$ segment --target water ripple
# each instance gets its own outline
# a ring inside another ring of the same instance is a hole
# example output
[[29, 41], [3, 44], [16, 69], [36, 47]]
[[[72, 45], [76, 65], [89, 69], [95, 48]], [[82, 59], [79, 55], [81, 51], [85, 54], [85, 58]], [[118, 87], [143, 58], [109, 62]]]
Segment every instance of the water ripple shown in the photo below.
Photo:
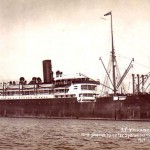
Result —
[[[57, 150], [79, 150], [77, 149], [86, 150], [109, 150], [107, 149], [116, 150], [122, 150], [127, 149], [134, 150], [139, 149], [144, 150], [148, 150], [150, 145], [150, 136], [139, 139], [136, 137], [120, 137], [124, 134], [128, 135], [133, 134], [137, 135], [143, 134], [137, 130], [131, 132], [129, 129], [150, 129], [150, 122], [133, 122], [123, 121], [125, 122], [117, 121], [112, 121], [90, 120], [86, 120], [52, 119], [45, 119], [9, 118], [1, 118], [0, 125], [0, 150], [11, 150], [9, 149], [16, 150]], [[122, 132], [122, 129], [128, 129], [128, 131]], [[145, 134], [150, 135], [150, 130]]]

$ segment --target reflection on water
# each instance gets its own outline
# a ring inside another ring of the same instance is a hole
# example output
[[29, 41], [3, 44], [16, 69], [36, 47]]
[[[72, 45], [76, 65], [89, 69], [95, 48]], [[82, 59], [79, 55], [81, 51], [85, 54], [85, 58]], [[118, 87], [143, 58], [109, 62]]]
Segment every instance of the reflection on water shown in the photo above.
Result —
[[89, 150], [93, 149], [94, 150], [100, 150], [104, 149], [106, 150], [110, 149], [114, 150], [119, 149], [117, 150], [130, 149], [130, 150], [141, 149], [148, 150], [150, 145], [150, 122], [114, 121], [90, 120], [53, 119], [41, 119], [19, 118], [0, 118], [0, 149], [10, 150], [8, 149], [19, 150], [54, 150], [77, 150], [81, 149]]

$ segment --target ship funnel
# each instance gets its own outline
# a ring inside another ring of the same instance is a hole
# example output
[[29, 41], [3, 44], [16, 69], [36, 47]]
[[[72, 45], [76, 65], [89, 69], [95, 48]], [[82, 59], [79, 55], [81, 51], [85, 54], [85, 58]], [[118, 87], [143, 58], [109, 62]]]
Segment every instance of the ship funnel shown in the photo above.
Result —
[[54, 79], [53, 77], [53, 73], [52, 69], [51, 60], [43, 60], [43, 73], [44, 83], [53, 83]]

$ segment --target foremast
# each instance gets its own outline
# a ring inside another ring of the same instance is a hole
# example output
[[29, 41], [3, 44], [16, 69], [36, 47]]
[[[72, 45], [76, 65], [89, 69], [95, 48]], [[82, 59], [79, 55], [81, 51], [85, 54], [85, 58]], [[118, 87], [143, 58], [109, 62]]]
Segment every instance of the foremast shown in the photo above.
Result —
[[115, 64], [116, 60], [114, 59], [116, 59], [114, 45], [113, 34], [113, 30], [112, 17], [112, 12], [111, 11], [103, 15], [105, 16], [110, 15], [111, 17], [111, 33], [112, 47], [112, 52], [111, 50], [112, 56], [112, 70], [113, 84], [113, 88], [114, 94], [115, 96], [117, 91], [116, 86], [116, 70], [115, 72], [116, 65]]

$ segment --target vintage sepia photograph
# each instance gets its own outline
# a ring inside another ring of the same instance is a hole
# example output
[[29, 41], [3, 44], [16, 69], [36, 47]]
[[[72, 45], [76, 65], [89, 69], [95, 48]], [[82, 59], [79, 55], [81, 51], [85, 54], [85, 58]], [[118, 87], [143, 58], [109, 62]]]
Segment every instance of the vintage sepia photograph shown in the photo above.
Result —
[[0, 104], [0, 150], [95, 150], [149, 150], [150, 142], [150, 41], [150, 0], [0, 0]]

